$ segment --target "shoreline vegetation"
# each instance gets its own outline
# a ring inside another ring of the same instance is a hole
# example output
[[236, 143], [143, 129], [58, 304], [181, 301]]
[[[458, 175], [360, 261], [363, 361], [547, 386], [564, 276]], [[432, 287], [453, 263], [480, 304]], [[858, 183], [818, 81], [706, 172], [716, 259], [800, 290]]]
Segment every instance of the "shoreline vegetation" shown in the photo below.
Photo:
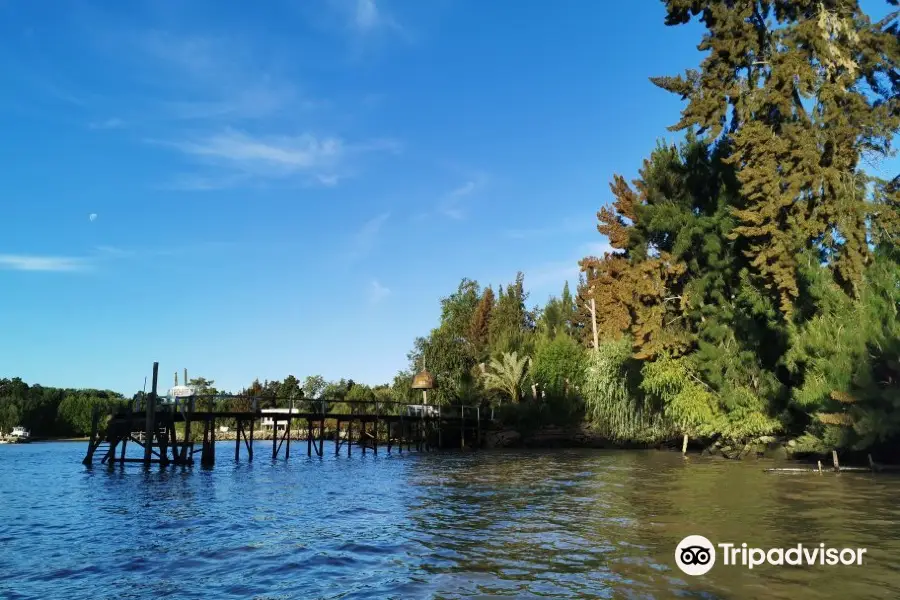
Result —
[[[438, 325], [414, 343], [408, 366], [388, 384], [373, 387], [348, 380], [329, 382], [318, 376], [252, 383], [239, 394], [259, 399], [260, 408], [274, 407], [276, 398], [418, 402], [420, 397], [411, 387], [413, 375], [426, 364], [438, 386], [428, 395], [431, 403], [477, 405], [495, 412], [497, 427], [527, 439], [538, 431], [591, 431], [608, 443], [626, 447], [683, 447], [736, 459], [780, 448], [792, 456], [873, 456], [882, 463], [900, 458], [900, 175], [867, 172], [864, 167], [891, 155], [893, 138], [900, 125], [900, 18], [897, 11], [876, 23], [852, 1], [839, 13], [814, 5], [769, 11], [752, 3], [738, 10], [723, 4], [666, 0], [668, 26], [702, 20], [704, 61], [683, 75], [651, 78], [652, 83], [680, 97], [685, 107], [671, 131], [681, 132], [677, 143], [657, 143], [631, 182], [617, 174], [610, 185], [610, 202], [597, 212], [597, 228], [610, 250], [581, 260], [577, 290], [564, 289], [541, 306], [528, 306], [523, 274], [497, 288], [466, 278], [443, 300]], [[92, 406], [109, 408], [126, 400], [120, 393], [96, 390], [62, 390], [0, 379], [0, 430], [24, 424], [37, 436], [88, 434]], [[187, 382], [204, 394], [218, 394], [213, 381], [200, 377]]]

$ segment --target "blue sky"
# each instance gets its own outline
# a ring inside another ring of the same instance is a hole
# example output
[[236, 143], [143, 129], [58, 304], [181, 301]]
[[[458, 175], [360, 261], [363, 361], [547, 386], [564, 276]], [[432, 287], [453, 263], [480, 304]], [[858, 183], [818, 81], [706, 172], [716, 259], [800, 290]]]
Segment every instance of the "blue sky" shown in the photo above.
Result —
[[59, 3], [51, 11], [34, 2], [0, 0], [0, 128], [3, 236], [0, 240], [0, 375], [60, 386], [109, 388], [130, 394], [141, 387], [154, 359], [160, 361], [164, 384], [183, 366], [234, 391], [253, 380], [313, 374], [373, 383], [388, 382], [405, 363], [414, 338], [437, 324], [440, 297], [452, 292], [462, 277], [503, 285], [522, 269], [533, 302], [541, 302], [577, 277], [577, 260], [604, 247], [593, 216], [609, 199], [608, 182], [617, 171], [631, 177], [654, 144], [678, 118], [681, 102], [649, 83], [649, 76], [680, 72], [699, 63], [697, 26], [666, 28], [662, 2], [428, 0], [274, 0], [254, 5], [211, 0]]

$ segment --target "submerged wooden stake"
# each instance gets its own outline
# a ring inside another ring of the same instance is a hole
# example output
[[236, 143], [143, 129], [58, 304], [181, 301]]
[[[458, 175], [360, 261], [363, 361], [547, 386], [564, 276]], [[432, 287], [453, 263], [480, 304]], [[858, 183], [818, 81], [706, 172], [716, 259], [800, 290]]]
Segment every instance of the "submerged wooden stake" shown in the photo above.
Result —
[[683, 437], [682, 454], [685, 455], [687, 455], [686, 454], [688, 443], [689, 436], [685, 433]]
[[822, 464], [820, 460], [818, 462], [817, 460], [818, 466], [818, 472], [821, 473], [822, 473]]
[[838, 460], [838, 456], [836, 450], [832, 450], [832, 453], [833, 463], [835, 471], [840, 471], [839, 461]]

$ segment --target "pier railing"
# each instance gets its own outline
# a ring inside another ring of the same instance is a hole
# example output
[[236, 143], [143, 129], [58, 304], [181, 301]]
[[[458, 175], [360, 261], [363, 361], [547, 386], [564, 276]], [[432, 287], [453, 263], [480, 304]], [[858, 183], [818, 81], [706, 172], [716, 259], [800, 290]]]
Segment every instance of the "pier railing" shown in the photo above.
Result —
[[[478, 419], [482, 418], [480, 406], [467, 405], [442, 405], [380, 400], [348, 400], [337, 398], [291, 398], [217, 394], [213, 395], [199, 395], [170, 399], [159, 397], [155, 401], [156, 411], [170, 411], [176, 413], [220, 413], [224, 415], [240, 413], [256, 413], [263, 417], [269, 414], [287, 417], [290, 413], [296, 418], [310, 416], [330, 418], [348, 416], [396, 416], [438, 418], [467, 418]], [[149, 399], [138, 397], [130, 408], [135, 413], [145, 411]]]

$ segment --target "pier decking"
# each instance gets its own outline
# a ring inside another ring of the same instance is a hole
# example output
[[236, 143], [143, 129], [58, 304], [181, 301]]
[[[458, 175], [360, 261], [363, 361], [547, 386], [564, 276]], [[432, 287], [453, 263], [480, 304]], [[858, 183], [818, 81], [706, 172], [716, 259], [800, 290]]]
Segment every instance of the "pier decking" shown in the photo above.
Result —
[[[192, 465], [199, 449], [201, 465], [213, 465], [215, 461], [217, 422], [233, 424], [236, 434], [234, 445], [235, 461], [240, 459], [242, 446], [249, 461], [254, 457], [254, 434], [263, 419], [272, 423], [272, 459], [290, 458], [292, 433], [296, 424], [305, 431], [306, 456], [324, 456], [326, 438], [333, 438], [335, 455], [344, 450], [349, 457], [355, 444], [364, 455], [368, 449], [377, 455], [380, 443], [386, 451], [423, 451], [448, 447], [462, 448], [479, 446], [481, 439], [481, 415], [478, 406], [439, 406], [393, 402], [332, 400], [326, 398], [312, 399], [274, 399], [275, 403], [292, 404], [290, 408], [260, 410], [259, 398], [233, 395], [192, 396], [171, 401], [157, 395], [158, 363], [154, 363], [152, 391], [141, 401], [116, 410], [102, 419], [99, 411], [94, 410], [91, 435], [83, 464], [91, 466], [97, 457], [101, 464], [132, 463], [171, 465]], [[126, 457], [126, 448], [129, 443], [138, 445], [143, 451], [143, 457]], [[202, 440], [195, 440], [193, 425], [202, 428]]]

